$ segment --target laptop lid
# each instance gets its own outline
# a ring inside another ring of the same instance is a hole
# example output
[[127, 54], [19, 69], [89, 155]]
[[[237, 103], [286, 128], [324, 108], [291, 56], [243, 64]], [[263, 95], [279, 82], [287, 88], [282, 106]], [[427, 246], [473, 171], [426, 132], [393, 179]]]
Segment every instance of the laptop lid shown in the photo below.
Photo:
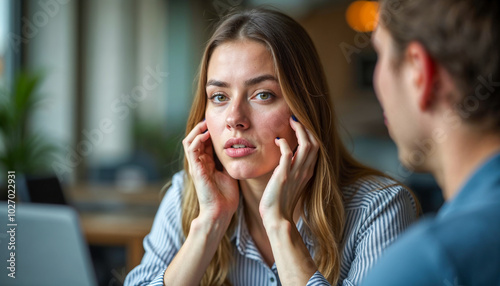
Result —
[[[97, 285], [95, 275], [87, 248], [83, 238], [77, 213], [69, 206], [24, 203], [16, 204], [14, 209], [5, 202], [1, 202], [0, 207], [0, 259], [2, 267], [0, 267], [0, 285]], [[15, 215], [13, 220], [9, 220], [12, 216], [13, 211]]]
[[35, 203], [44, 203], [55, 204], [68, 205], [67, 201], [64, 195], [63, 189], [57, 177], [55, 176], [27, 176], [19, 181], [23, 181], [23, 185], [18, 187], [23, 193], [21, 199], [24, 201]]

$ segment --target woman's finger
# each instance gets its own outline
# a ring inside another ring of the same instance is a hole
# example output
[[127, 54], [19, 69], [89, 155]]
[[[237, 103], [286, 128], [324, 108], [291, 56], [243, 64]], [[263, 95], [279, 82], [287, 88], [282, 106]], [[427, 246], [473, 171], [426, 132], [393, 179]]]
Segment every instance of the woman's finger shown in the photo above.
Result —
[[289, 146], [287, 141], [283, 138], [277, 138], [275, 139], [275, 143], [280, 149], [281, 155], [279, 163], [276, 169], [276, 172], [280, 173], [281, 172], [289, 173], [291, 166], [292, 159], [293, 155], [293, 153]]
[[206, 132], [208, 137], [209, 138], [204, 141], [204, 145], [205, 147], [204, 152], [210, 156], [212, 159], [214, 152], [213, 147], [211, 139], [211, 135], [208, 130]]
[[191, 144], [197, 135], [201, 134], [207, 130], [207, 124], [205, 120], [204, 120], [200, 122], [199, 122], [184, 139], [182, 142], [183, 142], [183, 145], [188, 146]]
[[308, 156], [311, 146], [308, 135], [307, 135], [305, 127], [300, 123], [290, 118], [290, 124], [296, 135], [298, 144], [293, 161], [293, 170], [297, 170], [302, 167], [306, 160]]
[[198, 165], [201, 161], [199, 160], [200, 156], [206, 154], [205, 149], [206, 149], [205, 142], [210, 139], [210, 134], [207, 130], [207, 132], [200, 134], [196, 135], [192, 141], [189, 145], [185, 144], [184, 143], [184, 148], [186, 159], [187, 157], [189, 164], [191, 173], [192, 175], [194, 170], [192, 168], [200, 165]]
[[207, 130], [207, 132], [197, 135], [191, 143], [187, 148], [188, 156], [198, 156], [205, 153], [205, 148], [206, 150], [205, 142], [210, 138], [210, 134]]
[[189, 157], [187, 153], [188, 150], [193, 141], [198, 135], [203, 134], [204, 131], [207, 130], [206, 127], [206, 123], [207, 122], [203, 121], [199, 123], [198, 123], [188, 135], [184, 138], [182, 142], [186, 158], [188, 158]]

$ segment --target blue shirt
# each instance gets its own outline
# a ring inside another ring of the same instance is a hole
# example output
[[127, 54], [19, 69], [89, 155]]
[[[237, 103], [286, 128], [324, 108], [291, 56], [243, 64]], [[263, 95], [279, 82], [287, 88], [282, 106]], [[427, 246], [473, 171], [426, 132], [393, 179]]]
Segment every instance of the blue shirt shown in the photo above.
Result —
[[[416, 207], [415, 202], [410, 192], [388, 179], [378, 177], [370, 180], [361, 180], [343, 190], [344, 197], [349, 198], [345, 204], [346, 219], [343, 255], [341, 263], [341, 272], [339, 285], [357, 285], [378, 258], [384, 249], [394, 241], [416, 218]], [[163, 285], [163, 276], [165, 270], [183, 244], [184, 238], [181, 225], [181, 205], [184, 177], [183, 172], [179, 172], [172, 178], [172, 185], [166, 194], [160, 206], [150, 233], [144, 239], [145, 254], [140, 265], [133, 269], [126, 278], [125, 285]], [[275, 264], [270, 268], [265, 262], [253, 241], [242, 213], [243, 205], [241, 202], [238, 211], [238, 224], [231, 240], [234, 247], [233, 257], [234, 261], [229, 272], [229, 279], [233, 285], [281, 285]], [[297, 228], [312, 257], [314, 257], [314, 246], [313, 239], [302, 219], [297, 222]], [[318, 270], [310, 279], [308, 285], [330, 285]]]
[[392, 246], [364, 281], [363, 285], [442, 285], [446, 286], [471, 285], [500, 285], [500, 153], [491, 158], [476, 171], [457, 194], [455, 198], [445, 204], [435, 218], [428, 218], [417, 224], [397, 242]]

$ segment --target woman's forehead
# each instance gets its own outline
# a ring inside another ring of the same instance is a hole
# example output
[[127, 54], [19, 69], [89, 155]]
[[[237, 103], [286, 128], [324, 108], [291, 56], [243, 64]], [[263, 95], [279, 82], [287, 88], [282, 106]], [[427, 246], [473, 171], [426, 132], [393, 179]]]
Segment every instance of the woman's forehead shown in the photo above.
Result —
[[264, 44], [255, 41], [247, 40], [238, 40], [224, 43], [218, 46], [213, 52], [208, 63], [207, 70], [207, 80], [214, 79], [221, 80], [228, 79], [255, 77], [253, 76], [264, 74], [269, 74], [276, 77], [276, 71], [271, 53], [269, 51]]

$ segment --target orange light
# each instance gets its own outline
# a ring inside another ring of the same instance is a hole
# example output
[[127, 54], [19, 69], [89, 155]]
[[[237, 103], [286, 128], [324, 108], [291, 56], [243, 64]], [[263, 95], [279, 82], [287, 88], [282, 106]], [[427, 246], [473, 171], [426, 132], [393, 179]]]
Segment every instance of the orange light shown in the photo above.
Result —
[[378, 19], [378, 2], [374, 1], [354, 1], [348, 6], [346, 13], [346, 20], [350, 27], [359, 32], [368, 32], [373, 31], [376, 27]]

